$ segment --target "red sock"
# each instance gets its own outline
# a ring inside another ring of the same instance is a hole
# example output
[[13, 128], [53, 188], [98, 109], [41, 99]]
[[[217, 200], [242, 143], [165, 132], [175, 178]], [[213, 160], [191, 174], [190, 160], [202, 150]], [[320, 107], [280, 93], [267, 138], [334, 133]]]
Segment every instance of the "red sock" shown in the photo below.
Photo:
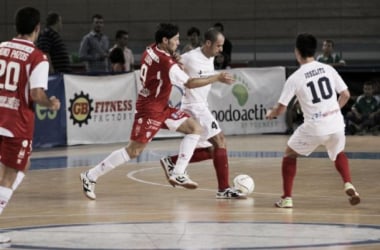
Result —
[[215, 148], [214, 151], [213, 159], [214, 167], [216, 172], [218, 183], [218, 188], [219, 190], [223, 190], [229, 187], [229, 172], [228, 163], [227, 150], [224, 148]]
[[335, 166], [338, 171], [340, 174], [344, 182], [351, 182], [351, 179], [349, 166], [348, 159], [344, 152], [340, 152], [337, 156], [335, 162]]
[[283, 198], [292, 196], [292, 192], [293, 184], [296, 173], [296, 170], [297, 158], [283, 157], [282, 166], [283, 189], [284, 193]]
[[[205, 160], [212, 159], [212, 155], [209, 149], [210, 148], [196, 148], [194, 151], [194, 152], [191, 159], [190, 158], [190, 163], [193, 162], [199, 162]], [[178, 158], [178, 155], [176, 155], [170, 157], [173, 163], [175, 164]]]

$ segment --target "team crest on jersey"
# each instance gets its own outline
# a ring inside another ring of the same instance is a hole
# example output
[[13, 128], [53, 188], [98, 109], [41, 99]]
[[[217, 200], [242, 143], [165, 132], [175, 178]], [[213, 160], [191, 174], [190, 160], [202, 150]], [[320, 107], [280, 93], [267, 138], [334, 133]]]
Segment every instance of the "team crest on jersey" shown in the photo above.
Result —
[[73, 125], [78, 124], [80, 128], [83, 124], [88, 124], [88, 120], [91, 119], [91, 114], [93, 110], [92, 104], [93, 100], [89, 98], [89, 94], [84, 94], [82, 90], [78, 96], [78, 94], [74, 94], [74, 98], [70, 100], [70, 105], [68, 109], [70, 113], [70, 119], [73, 120]]

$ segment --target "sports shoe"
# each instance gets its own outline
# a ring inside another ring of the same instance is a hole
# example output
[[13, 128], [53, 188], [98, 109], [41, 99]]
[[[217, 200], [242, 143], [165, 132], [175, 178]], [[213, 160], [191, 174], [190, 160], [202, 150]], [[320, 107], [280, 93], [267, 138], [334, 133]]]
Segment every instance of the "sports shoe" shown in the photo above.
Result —
[[242, 193], [235, 189], [231, 188], [226, 188], [225, 190], [219, 191], [216, 194], [216, 198], [219, 199], [246, 199], [247, 197], [246, 195]]
[[173, 162], [172, 162], [170, 157], [168, 156], [164, 157], [163, 156], [160, 160], [161, 165], [164, 170], [166, 177], [170, 184], [174, 187], [175, 187], [169, 180], [170, 176], [171, 176], [175, 166]]
[[346, 193], [349, 197], [349, 201], [351, 205], [356, 205], [360, 203], [360, 199], [359, 194], [356, 190], [354, 186], [351, 183], [347, 182], [346, 182], [344, 186], [344, 189]]
[[291, 197], [284, 197], [286, 198], [282, 198], [274, 204], [276, 205], [275, 206], [279, 208], [293, 208], [293, 202]]
[[190, 179], [188, 175], [186, 174], [181, 174], [177, 175], [173, 173], [172, 173], [169, 178], [168, 180], [170, 184], [174, 187], [177, 186], [181, 186], [188, 189], [196, 189], [198, 186], [198, 184]]
[[0, 234], [0, 244], [10, 243], [11, 242], [11, 238], [8, 236], [4, 234]]
[[83, 187], [83, 191], [87, 198], [92, 199], [90, 200], [95, 200], [96, 198], [96, 194], [94, 193], [95, 189], [95, 185], [96, 183], [95, 181], [91, 181], [87, 176], [88, 171], [80, 174], [80, 178], [82, 182]]

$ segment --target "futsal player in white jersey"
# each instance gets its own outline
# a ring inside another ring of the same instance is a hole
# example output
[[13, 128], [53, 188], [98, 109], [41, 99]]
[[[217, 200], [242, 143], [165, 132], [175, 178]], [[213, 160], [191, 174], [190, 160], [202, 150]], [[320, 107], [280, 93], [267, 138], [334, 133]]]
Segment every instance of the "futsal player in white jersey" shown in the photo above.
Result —
[[351, 177], [347, 155], [343, 152], [346, 140], [344, 132], [345, 125], [341, 109], [348, 101], [350, 94], [346, 84], [333, 67], [316, 61], [314, 57], [317, 45], [317, 40], [312, 34], [299, 34], [296, 40], [295, 56], [301, 67], [287, 79], [277, 105], [267, 113], [267, 118], [272, 119], [285, 112], [286, 107], [291, 99], [295, 95], [299, 101], [304, 115], [304, 122], [294, 133], [290, 138], [287, 145], [282, 162], [283, 195], [279, 201], [274, 204], [281, 208], [293, 208], [292, 193], [293, 183], [296, 173], [297, 156], [302, 155], [309, 156], [319, 145], [323, 145], [326, 149], [330, 160], [334, 162], [337, 170], [343, 179], [344, 189], [349, 198], [351, 205], [356, 205], [361, 202], [359, 195], [355, 188], [351, 183]]
[[[229, 184], [229, 176], [228, 161], [225, 138], [221, 129], [218, 123], [208, 108], [208, 103], [207, 99], [211, 88], [211, 83], [206, 85], [199, 85], [187, 86], [181, 104], [181, 109], [188, 113], [200, 123], [203, 129], [199, 146], [194, 152], [190, 162], [197, 162], [209, 159], [213, 159], [213, 161], [216, 172], [218, 183], [218, 189], [216, 197], [225, 199], [236, 198], [246, 198], [246, 196], [230, 187]], [[204, 40], [204, 44], [200, 47], [194, 49], [182, 55], [181, 61], [185, 71], [190, 77], [206, 77], [217, 74], [214, 68], [214, 57], [218, 54], [222, 52], [225, 38], [222, 33], [215, 29], [210, 29], [205, 33]], [[160, 160], [163, 167], [167, 175], [169, 175], [179, 155], [174, 156], [165, 157]], [[227, 78], [233, 78], [229, 73], [222, 72]], [[226, 81], [225, 84], [231, 84], [233, 81]]]

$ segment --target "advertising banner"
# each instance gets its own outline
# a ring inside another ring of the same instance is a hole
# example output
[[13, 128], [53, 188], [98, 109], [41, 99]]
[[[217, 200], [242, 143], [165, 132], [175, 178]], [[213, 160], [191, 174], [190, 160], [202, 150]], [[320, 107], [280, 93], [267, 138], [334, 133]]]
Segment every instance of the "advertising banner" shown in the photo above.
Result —
[[129, 140], [130, 131], [132, 126], [135, 108], [136, 96], [136, 86], [135, 73], [119, 74], [121, 75], [99, 76], [64, 75], [67, 109], [66, 107], [67, 130], [67, 145], [82, 144], [105, 143], [125, 142]]
[[267, 67], [265, 68], [248, 68], [232, 69], [228, 71], [235, 77], [235, 83], [231, 85], [227, 85], [222, 83], [218, 84], [213, 84], [209, 96], [209, 101], [210, 109], [218, 121], [222, 129], [226, 135], [256, 134], [265, 133], [280, 133], [285, 132], [286, 128], [285, 117], [283, 115], [273, 120], [266, 120], [265, 117], [267, 110], [277, 103], [285, 81], [285, 67]]
[[65, 111], [66, 107], [65, 100], [65, 95], [63, 79], [63, 74], [53, 75], [49, 76], [49, 80], [47, 94], [49, 96], [56, 96], [60, 100], [61, 104], [61, 109], [58, 111], [51, 111], [47, 108], [41, 106], [37, 104], [35, 106], [35, 130], [33, 140], [33, 147], [37, 148], [46, 147], [61, 146], [66, 145], [66, 115]]

